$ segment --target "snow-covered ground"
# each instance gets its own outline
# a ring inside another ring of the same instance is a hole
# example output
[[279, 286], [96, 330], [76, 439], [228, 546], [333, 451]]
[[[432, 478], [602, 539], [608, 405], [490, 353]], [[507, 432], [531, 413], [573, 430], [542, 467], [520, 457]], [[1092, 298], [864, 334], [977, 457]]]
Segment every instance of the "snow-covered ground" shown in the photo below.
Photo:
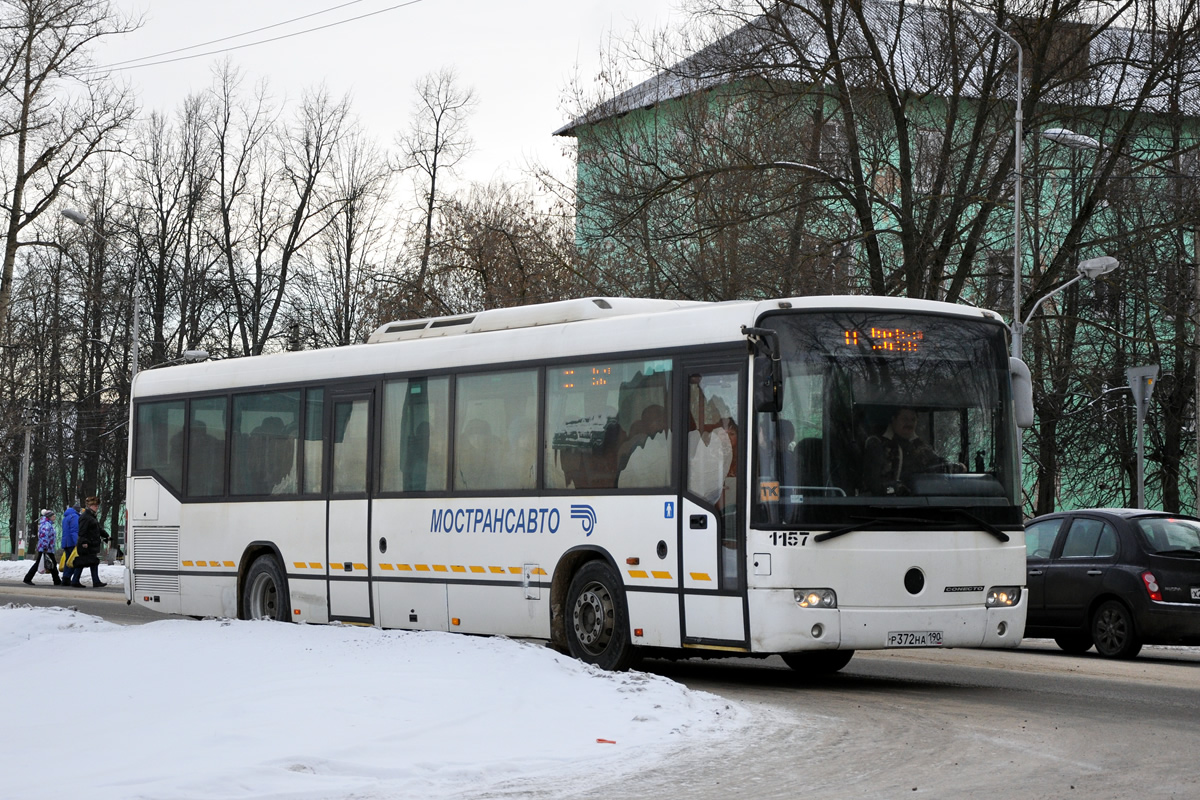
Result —
[[710, 694], [692, 691], [666, 678], [638, 672], [604, 673], [537, 644], [456, 634], [400, 632], [339, 625], [319, 626], [223, 620], [165, 620], [128, 628], [68, 609], [0, 606], [0, 673], [20, 689], [10, 693], [0, 743], [7, 767], [0, 791], [5, 798], [87, 797], [91, 800], [143, 798], [475, 798], [509, 796], [565, 797], [746, 730], [754, 712]]
[[[22, 580], [34, 562], [33, 557], [29, 556], [24, 560], [0, 560], [0, 580]], [[124, 586], [124, 567], [120, 565], [108, 565], [101, 563], [98, 568], [101, 582], [116, 587]], [[33, 579], [34, 585], [53, 585], [53, 579], [49, 573], [44, 574], [36, 573]], [[80, 582], [87, 587], [91, 585], [91, 576], [90, 569], [84, 569]]]

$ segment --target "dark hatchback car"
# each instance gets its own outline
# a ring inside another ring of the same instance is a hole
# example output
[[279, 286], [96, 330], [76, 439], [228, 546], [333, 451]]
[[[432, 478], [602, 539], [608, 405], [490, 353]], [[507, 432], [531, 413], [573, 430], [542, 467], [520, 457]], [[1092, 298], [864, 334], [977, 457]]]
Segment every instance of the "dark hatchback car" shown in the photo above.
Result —
[[1051, 637], [1066, 652], [1083, 653], [1094, 645], [1102, 657], [1133, 658], [1144, 644], [1200, 645], [1200, 519], [1137, 509], [1095, 509], [1051, 514], [1034, 519], [1026, 525], [1028, 613], [1025, 637]]

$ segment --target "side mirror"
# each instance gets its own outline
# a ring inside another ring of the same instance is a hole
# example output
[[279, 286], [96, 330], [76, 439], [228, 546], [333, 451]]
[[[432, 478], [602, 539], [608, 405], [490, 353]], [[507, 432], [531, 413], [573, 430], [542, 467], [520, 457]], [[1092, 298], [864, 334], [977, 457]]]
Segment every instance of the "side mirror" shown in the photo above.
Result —
[[1034, 421], [1033, 390], [1030, 369], [1020, 358], [1010, 357], [1009, 365], [1012, 387], [1014, 407], [1014, 420], [1017, 426], [1023, 429], [1032, 428]]
[[783, 402], [782, 369], [778, 343], [778, 336], [774, 330], [742, 326], [742, 333], [748, 337], [754, 354], [753, 375], [753, 395], [754, 411], [764, 413], [777, 413], [781, 411]]

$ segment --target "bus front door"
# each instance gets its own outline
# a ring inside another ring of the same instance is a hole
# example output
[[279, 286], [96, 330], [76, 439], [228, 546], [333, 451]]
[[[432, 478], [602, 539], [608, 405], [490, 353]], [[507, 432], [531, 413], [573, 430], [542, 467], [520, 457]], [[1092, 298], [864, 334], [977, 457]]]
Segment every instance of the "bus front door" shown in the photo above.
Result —
[[746, 443], [738, 431], [744, 428], [743, 401], [745, 382], [744, 359], [685, 363], [688, 431], [684, 444], [685, 493], [680, 502], [681, 571], [683, 580], [683, 645], [745, 650], [749, 647], [746, 623], [744, 561], [744, 510], [741, 502]]
[[332, 395], [330, 466], [330, 497], [327, 510], [327, 544], [329, 616], [331, 621], [338, 620], [371, 623], [373, 619], [370, 585], [370, 555], [369, 540], [371, 511], [370, 488], [372, 394], [368, 391]]

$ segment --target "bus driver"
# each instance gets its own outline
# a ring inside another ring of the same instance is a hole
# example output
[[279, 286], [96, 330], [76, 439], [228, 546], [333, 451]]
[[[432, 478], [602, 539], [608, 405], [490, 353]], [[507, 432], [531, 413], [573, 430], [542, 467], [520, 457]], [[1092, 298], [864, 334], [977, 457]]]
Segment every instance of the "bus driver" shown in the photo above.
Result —
[[868, 495], [905, 495], [911, 492], [911, 476], [916, 473], [937, 472], [962, 473], [966, 468], [960, 463], [948, 462], [916, 435], [917, 412], [911, 407], [899, 407], [894, 410], [888, 426], [882, 435], [868, 437], [864, 452], [863, 484]]

